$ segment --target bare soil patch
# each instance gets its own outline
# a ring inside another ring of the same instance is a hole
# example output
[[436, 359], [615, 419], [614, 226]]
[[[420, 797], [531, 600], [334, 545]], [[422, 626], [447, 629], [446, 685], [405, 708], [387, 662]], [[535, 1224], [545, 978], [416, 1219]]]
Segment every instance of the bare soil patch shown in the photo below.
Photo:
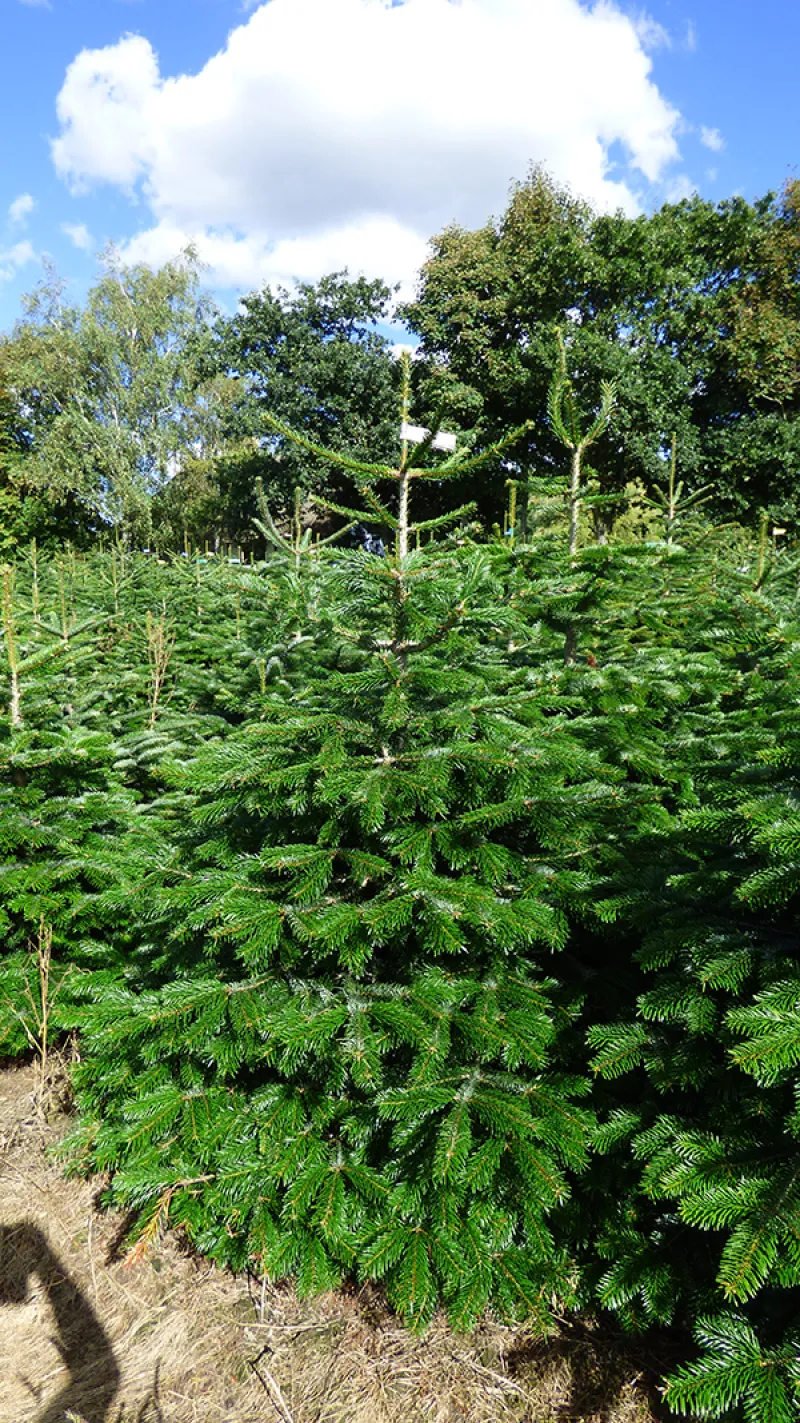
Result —
[[96, 1209], [101, 1182], [66, 1180], [48, 1154], [68, 1124], [57, 1112], [47, 1120], [37, 1099], [35, 1068], [19, 1064], [0, 1071], [0, 1423], [277, 1423], [538, 1423], [655, 1423], [654, 1394], [642, 1360], [590, 1327], [550, 1341], [489, 1321], [468, 1338], [455, 1336], [440, 1319], [419, 1339], [402, 1328], [373, 1289], [300, 1300], [291, 1289], [233, 1277], [184, 1250], [178, 1238], [167, 1236], [150, 1255], [126, 1267], [118, 1249], [125, 1227], [119, 1216]]

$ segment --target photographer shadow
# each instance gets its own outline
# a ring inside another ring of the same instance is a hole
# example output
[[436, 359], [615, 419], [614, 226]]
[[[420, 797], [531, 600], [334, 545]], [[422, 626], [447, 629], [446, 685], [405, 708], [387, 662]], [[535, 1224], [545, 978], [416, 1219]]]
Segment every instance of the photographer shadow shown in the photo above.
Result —
[[106, 1423], [110, 1407], [120, 1385], [120, 1372], [109, 1339], [91, 1306], [51, 1248], [43, 1232], [29, 1220], [0, 1227], [0, 1305], [24, 1304], [28, 1297], [32, 1276], [37, 1279], [52, 1311], [56, 1330], [53, 1341], [69, 1374], [68, 1380], [56, 1397], [36, 1414], [33, 1423], [64, 1423], [65, 1415], [71, 1412], [81, 1418], [82, 1423]]

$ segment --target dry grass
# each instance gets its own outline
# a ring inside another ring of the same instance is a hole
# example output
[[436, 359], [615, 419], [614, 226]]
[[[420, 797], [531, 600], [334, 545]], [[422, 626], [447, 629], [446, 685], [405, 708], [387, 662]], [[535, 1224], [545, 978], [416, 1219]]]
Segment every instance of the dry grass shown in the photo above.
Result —
[[119, 1217], [95, 1210], [98, 1183], [65, 1181], [45, 1152], [63, 1132], [64, 1120], [44, 1121], [34, 1068], [25, 1065], [0, 1071], [0, 1423], [322, 1423], [629, 1423], [653, 1423], [652, 1392], [636, 1361], [590, 1328], [550, 1341], [488, 1321], [469, 1338], [454, 1336], [439, 1319], [421, 1339], [404, 1330], [372, 1289], [299, 1301], [291, 1287], [271, 1287], [232, 1277], [185, 1252], [175, 1238], [165, 1240], [155, 1254], [127, 1268], [118, 1257], [123, 1225]]

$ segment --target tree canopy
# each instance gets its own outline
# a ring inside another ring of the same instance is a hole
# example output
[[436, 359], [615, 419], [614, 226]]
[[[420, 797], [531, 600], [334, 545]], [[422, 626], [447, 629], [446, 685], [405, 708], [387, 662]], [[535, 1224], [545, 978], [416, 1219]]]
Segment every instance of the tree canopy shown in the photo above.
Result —
[[235, 383], [236, 392], [227, 410], [224, 429], [229, 448], [217, 466], [220, 506], [228, 528], [246, 531], [256, 513], [255, 480], [261, 479], [277, 512], [286, 513], [294, 504], [295, 489], [336, 499], [345, 487], [342, 478], [307, 450], [301, 452], [265, 422], [265, 412], [289, 424], [312, 440], [356, 459], [395, 458], [399, 447], [395, 416], [397, 372], [386, 341], [374, 328], [386, 314], [391, 292], [381, 281], [352, 280], [344, 271], [329, 275], [316, 284], [300, 284], [294, 292], [267, 289], [244, 297], [236, 314], [217, 320], [211, 343], [203, 349], [203, 375], [223, 375]]
[[[529, 433], [514, 449], [482, 466], [461, 489], [489, 525], [501, 521], [507, 478], [545, 480], [566, 475], [564, 445], [547, 412], [552, 382], [564, 359], [578, 423], [588, 430], [599, 412], [604, 387], [614, 383], [615, 413], [592, 446], [584, 494], [601, 539], [635, 490], [647, 498], [662, 483], [672, 443], [687, 493], [707, 490], [715, 517], [756, 525], [763, 512], [777, 525], [795, 524], [800, 507], [800, 182], [751, 203], [740, 197], [713, 204], [696, 196], [638, 217], [599, 213], [537, 169], [513, 188], [503, 215], [471, 231], [453, 225], [436, 235], [405, 318], [420, 340], [414, 363], [412, 419], [430, 428], [443, 423], [475, 454], [527, 421]], [[108, 528], [130, 542], [176, 548], [191, 540], [251, 542], [259, 478], [278, 517], [289, 516], [296, 494], [340, 502], [347, 486], [335, 468], [285, 439], [267, 416], [354, 460], [398, 459], [395, 407], [399, 373], [390, 345], [377, 329], [392, 309], [388, 286], [338, 271], [314, 283], [249, 293], [231, 315], [220, 314], [202, 290], [193, 253], [156, 271], [126, 265], [110, 250], [83, 306], [70, 303], [58, 275], [48, 270], [11, 335], [0, 342], [0, 420], [6, 541], [56, 530], [86, 539]], [[432, 518], [448, 509], [449, 486], [428, 486], [426, 514]]]
[[752, 205], [739, 197], [716, 204], [695, 197], [639, 217], [597, 214], [536, 169], [526, 182], [515, 186], [503, 216], [474, 231], [452, 226], [434, 237], [415, 300], [405, 307], [406, 318], [420, 337], [424, 373], [455, 406], [469, 407], [486, 439], [528, 417], [535, 422], [524, 456], [525, 473], [542, 475], [560, 466], [557, 442], [546, 415], [548, 391], [557, 362], [556, 327], [565, 335], [574, 385], [594, 413], [603, 379], [615, 381], [618, 415], [592, 452], [592, 462], [605, 492], [660, 479], [671, 438], [676, 435], [680, 467], [691, 487], [710, 484], [718, 512], [748, 520], [762, 507], [780, 520], [797, 518], [797, 472], [800, 467], [800, 185], [795, 181]]
[[112, 249], [102, 259], [102, 274], [81, 308], [67, 302], [64, 282], [50, 269], [25, 304], [25, 313], [0, 351], [7, 387], [12, 392], [27, 448], [26, 482], [54, 498], [78, 501], [96, 528], [112, 527], [126, 539], [147, 542], [151, 528], [151, 498], [169, 479], [184, 452], [197, 437], [208, 407], [197, 379], [196, 351], [206, 332], [211, 306], [200, 290], [196, 261], [191, 252], [155, 272], [143, 265], [126, 267]]

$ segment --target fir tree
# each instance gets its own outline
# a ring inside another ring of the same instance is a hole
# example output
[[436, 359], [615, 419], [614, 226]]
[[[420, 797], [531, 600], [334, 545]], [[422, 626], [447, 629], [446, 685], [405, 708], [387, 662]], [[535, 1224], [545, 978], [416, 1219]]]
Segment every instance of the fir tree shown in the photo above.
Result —
[[[457, 1325], [468, 1325], [487, 1306], [545, 1320], [555, 1307], [610, 1311], [630, 1330], [667, 1323], [695, 1333], [698, 1351], [665, 1384], [671, 1407], [702, 1417], [791, 1418], [798, 1397], [797, 1003], [797, 565], [768, 544], [743, 555], [681, 503], [674, 475], [663, 503], [663, 539], [574, 547], [534, 511], [527, 538], [482, 537], [467, 506], [447, 519], [412, 522], [417, 490], [499, 462], [497, 449], [442, 459], [426, 446], [402, 447], [396, 468], [332, 456], [357, 489], [336, 517], [381, 527], [388, 557], [316, 544], [297, 520], [288, 541], [273, 520], [272, 558], [258, 569], [188, 556], [170, 563], [128, 554], [21, 558], [6, 578], [3, 617], [0, 1030], [8, 1051], [81, 1027], [76, 1161], [112, 1172], [111, 1198], [137, 1209], [143, 1242], [172, 1222], [215, 1258], [317, 1289], [344, 1277], [382, 1280], [398, 1309], [417, 1326], [443, 1301]], [[55, 994], [44, 1030], [42, 985]], [[280, 427], [320, 461], [325, 452]]]
[[[570, 1032], [577, 1004], [558, 990], [549, 968], [567, 933], [562, 903], [581, 874], [576, 867], [619, 777], [569, 731], [567, 719], [507, 656], [519, 616], [505, 602], [485, 553], [432, 546], [411, 553], [410, 491], [416, 479], [447, 476], [460, 461], [425, 470], [404, 447], [398, 469], [356, 468], [369, 510], [395, 532], [396, 551], [386, 560], [356, 552], [319, 555], [320, 610], [297, 645], [305, 650], [291, 687], [268, 688], [257, 718], [171, 773], [172, 784], [194, 801], [177, 862], [145, 881], [140, 902], [150, 926], [139, 956], [147, 990], [104, 992], [85, 1020], [84, 1065], [78, 1075], [88, 1160], [115, 1168], [113, 1198], [141, 1208], [153, 1228], [167, 1215], [216, 1258], [240, 1266], [249, 1260], [274, 1277], [295, 1272], [301, 1289], [323, 1288], [345, 1273], [383, 1280], [406, 1319], [423, 1324], [441, 1298], [461, 1325], [474, 1321], [491, 1297], [507, 1312], [547, 1316], [550, 1301], [571, 1298], [569, 1254], [551, 1230], [550, 1217], [584, 1164], [592, 1115], [581, 1104], [587, 1083], [552, 1060], [560, 1035]], [[374, 490], [390, 479], [396, 486], [394, 510]]]
[[[599, 1251], [610, 1262], [599, 1283], [600, 1299], [630, 1318], [695, 1319], [698, 1343], [708, 1351], [667, 1383], [671, 1406], [715, 1418], [737, 1403], [748, 1420], [795, 1417], [798, 1258], [795, 1246], [800, 1197], [797, 1186], [796, 1117], [792, 1015], [798, 996], [795, 959], [796, 914], [794, 848], [797, 716], [788, 689], [796, 676], [797, 639], [782, 598], [717, 565], [711, 608], [715, 616], [696, 619], [693, 637], [716, 645], [717, 671], [704, 698], [688, 706], [678, 740], [668, 745], [669, 759], [685, 788], [657, 836], [634, 837], [630, 848], [641, 882], [637, 893], [627, 867], [616, 877], [629, 885], [625, 914], [637, 927], [641, 984], [626, 1012], [590, 1032], [597, 1073], [620, 1084], [609, 1098], [627, 1097], [626, 1109], [612, 1108], [598, 1141], [629, 1179], [626, 1202], [599, 1237]], [[630, 1172], [618, 1150], [630, 1142]], [[637, 1074], [635, 1090], [623, 1083], [628, 1073]]]

